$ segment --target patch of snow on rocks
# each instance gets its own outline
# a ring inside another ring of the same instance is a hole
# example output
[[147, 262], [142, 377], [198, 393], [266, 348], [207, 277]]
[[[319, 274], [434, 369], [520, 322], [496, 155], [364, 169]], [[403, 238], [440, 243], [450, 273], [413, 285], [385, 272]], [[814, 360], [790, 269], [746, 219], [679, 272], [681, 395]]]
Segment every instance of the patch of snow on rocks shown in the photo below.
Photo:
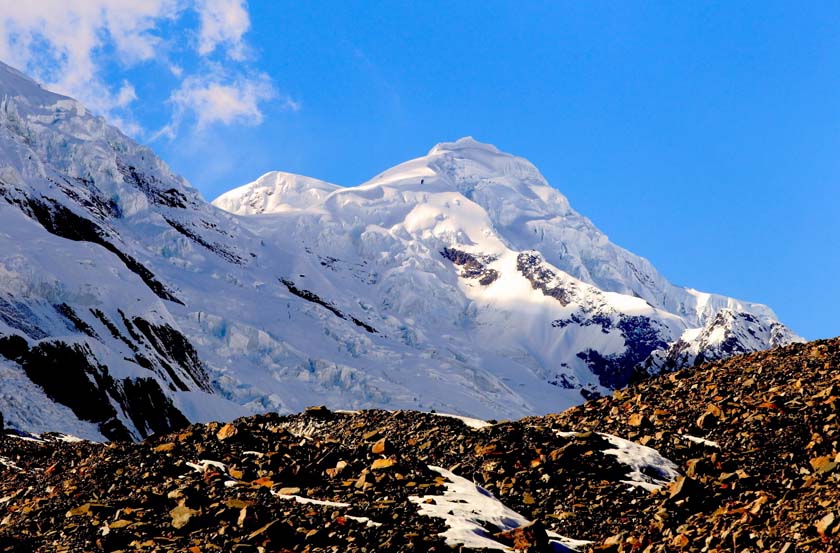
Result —
[[313, 499], [291, 494], [282, 494], [271, 492], [274, 496], [280, 499], [291, 499], [301, 504], [309, 504], [332, 507], [342, 507], [340, 508], [350, 507], [350, 504], [346, 503], [320, 500]]
[[461, 421], [469, 427], [473, 429], [480, 429], [492, 426], [494, 424], [480, 419], [457, 415], [453, 414], [439, 413], [432, 413], [441, 417], [453, 418]]
[[615, 447], [604, 451], [605, 454], [615, 456], [619, 462], [629, 467], [631, 471], [628, 475], [630, 479], [622, 482], [650, 490], [658, 489], [676, 479], [680, 474], [675, 463], [664, 457], [657, 450], [618, 437], [606, 434], [599, 434]]
[[711, 448], [720, 449], [720, 446], [718, 442], [712, 441], [707, 439], [686, 434], [681, 434], [680, 436], [685, 439], [694, 443], [706, 446]]
[[[408, 498], [414, 503], [418, 505], [420, 514], [445, 520], [449, 530], [440, 535], [445, 537], [447, 545], [454, 546], [460, 545], [472, 549], [487, 549], [505, 551], [514, 551], [509, 547], [493, 538], [486, 528], [495, 527], [500, 532], [510, 530], [531, 524], [529, 520], [506, 506], [488, 491], [468, 480], [440, 467], [429, 466], [429, 468], [445, 477], [449, 481], [444, 495], [426, 496], [415, 496]], [[551, 533], [552, 543], [564, 550], [574, 550], [590, 542], [570, 539]], [[431, 498], [435, 503], [424, 503]]]

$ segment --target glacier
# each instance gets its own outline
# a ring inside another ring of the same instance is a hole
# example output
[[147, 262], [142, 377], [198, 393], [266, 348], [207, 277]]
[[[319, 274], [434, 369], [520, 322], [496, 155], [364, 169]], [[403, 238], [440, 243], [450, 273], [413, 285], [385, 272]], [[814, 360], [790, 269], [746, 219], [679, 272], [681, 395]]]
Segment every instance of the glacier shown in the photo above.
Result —
[[208, 202], [149, 149], [135, 142], [73, 100], [47, 91], [20, 72], [0, 64], [0, 407], [9, 425], [32, 432], [59, 431], [90, 439], [137, 439], [193, 421], [223, 420], [263, 411], [293, 412], [317, 403], [340, 409], [376, 408], [433, 410], [484, 419], [510, 418], [559, 411], [651, 373], [800, 340], [765, 306], [672, 285], [646, 260], [614, 245], [526, 160], [469, 138], [436, 145], [428, 154], [389, 169], [360, 186], [344, 186], [275, 171]]

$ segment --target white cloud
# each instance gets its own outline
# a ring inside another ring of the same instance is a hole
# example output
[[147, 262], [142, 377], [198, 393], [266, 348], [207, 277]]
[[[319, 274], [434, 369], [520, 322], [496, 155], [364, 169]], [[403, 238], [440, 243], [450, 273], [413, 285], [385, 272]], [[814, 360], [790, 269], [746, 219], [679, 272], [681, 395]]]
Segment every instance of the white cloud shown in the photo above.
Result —
[[56, 91], [76, 97], [96, 112], [109, 114], [115, 109], [124, 107], [136, 97], [133, 86], [125, 82], [116, 88], [108, 85], [102, 77], [97, 55], [105, 46], [112, 46], [121, 63], [129, 65], [148, 60], [152, 58], [161, 39], [153, 32], [160, 21], [176, 17], [179, 9], [177, 0], [77, 0], [71, 3], [64, 0], [40, 0], [34, 1], [0, 0], [0, 23], [2, 27], [0, 38], [0, 58], [28, 72]]
[[233, 60], [241, 60], [245, 58], [245, 45], [243, 41], [243, 36], [250, 27], [250, 19], [245, 0], [198, 0], [195, 8], [199, 15], [200, 23], [198, 53], [205, 56], [211, 54], [220, 46], [224, 45], [228, 47], [227, 53]]
[[[139, 97], [133, 82], [112, 76], [142, 63], [159, 64], [176, 84], [170, 98], [172, 120], [162, 133], [171, 136], [184, 120], [193, 120], [199, 129], [211, 124], [259, 124], [263, 118], [261, 104], [276, 96], [270, 78], [245, 66], [249, 48], [244, 37], [250, 26], [246, 0], [0, 0], [0, 59], [27, 72], [53, 90], [77, 98], [93, 111], [104, 115], [130, 133], [139, 136], [145, 134], [132, 115], [131, 106]], [[198, 25], [188, 16], [198, 14]]]
[[227, 82], [214, 78], [191, 77], [183, 81], [181, 88], [174, 92], [169, 100], [174, 104], [178, 119], [190, 113], [194, 116], [199, 130], [213, 123], [257, 125], [263, 121], [263, 115], [259, 106], [261, 102], [274, 98], [276, 93], [267, 76], [263, 74], [255, 78], [241, 78]]

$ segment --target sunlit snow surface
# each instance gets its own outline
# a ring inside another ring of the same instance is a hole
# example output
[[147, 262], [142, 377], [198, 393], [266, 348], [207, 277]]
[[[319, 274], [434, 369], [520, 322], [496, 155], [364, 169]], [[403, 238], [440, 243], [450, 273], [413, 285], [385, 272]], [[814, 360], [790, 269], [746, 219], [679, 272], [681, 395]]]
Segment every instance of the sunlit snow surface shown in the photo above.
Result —
[[629, 479], [625, 483], [651, 490], [657, 489], [675, 480], [680, 475], [677, 465], [660, 454], [657, 450], [614, 436], [606, 434], [599, 434], [612, 444], [615, 448], [604, 450], [604, 454], [616, 456], [618, 462], [630, 467]]
[[[632, 486], [640, 487], [649, 490], [657, 489], [675, 480], [680, 474], [675, 463], [661, 455], [657, 450], [613, 435], [602, 433], [596, 433], [601, 437], [608, 441], [613, 447], [602, 452], [605, 454], [614, 456], [618, 462], [629, 468], [628, 480], [623, 481]], [[559, 437], [572, 438], [580, 433], [572, 431], [555, 431]]]
[[[582, 401], [581, 388], [607, 392], [579, 353], [592, 348], [604, 356], [621, 355], [627, 347], [615, 324], [624, 316], [647, 316], [669, 343], [704, 325], [724, 308], [752, 312], [763, 324], [776, 319], [768, 307], [672, 286], [644, 259], [615, 246], [526, 160], [468, 138], [435, 146], [426, 156], [403, 163], [360, 185], [347, 188], [296, 175], [272, 172], [217, 199], [213, 207], [148, 149], [138, 145], [70, 99], [50, 93], [0, 63], [0, 185], [10, 201], [0, 201], [0, 300], [26, 311], [26, 317], [0, 318], [0, 335], [25, 335], [31, 345], [46, 336], [85, 346], [113, 378], [154, 378], [190, 421], [226, 420], [260, 411], [297, 412], [316, 403], [343, 409], [371, 408], [433, 410], [479, 419], [508, 419], [563, 410]], [[120, 313], [182, 332], [197, 349], [215, 393], [209, 394], [188, 382], [189, 391], [175, 391], [165, 374], [153, 374], [133, 361], [134, 351], [91, 313], [100, 309], [123, 335], [130, 336]], [[90, 439], [103, 439], [97, 428], [46, 397], [13, 362], [0, 361], [0, 406], [11, 426], [36, 431], [59, 430]], [[36, 198], [98, 223], [115, 246], [147, 268], [183, 305], [160, 298], [116, 254], [90, 242], [68, 240], [49, 233], [11, 199]], [[536, 289], [516, 266], [523, 251], [535, 255], [551, 286], [568, 291], [572, 301], [566, 305]], [[478, 257], [498, 278], [486, 284], [461, 275], [462, 269], [440, 254], [447, 247]], [[96, 337], [69, 328], [53, 306], [68, 303]], [[185, 207], [156, 204], [154, 191], [172, 193]], [[116, 405], [117, 419], [135, 431], [131, 417]], [[127, 165], [144, 179], [140, 184], [125, 176]], [[318, 297], [322, 304], [299, 297], [301, 290]], [[767, 347], [765, 334], [749, 347]], [[589, 323], [595, 314], [610, 327]], [[97, 215], [97, 201], [112, 212]]]
[[[440, 467], [430, 466], [429, 468], [447, 478], [446, 489], [443, 495], [416, 496], [410, 497], [411, 501], [418, 505], [419, 511], [422, 515], [444, 519], [448, 528], [442, 535], [446, 540], [447, 545], [454, 546], [462, 545], [469, 548], [514, 551], [493, 538], [492, 533], [505, 531], [528, 525], [532, 522], [507, 507], [486, 490], [468, 480]], [[591, 542], [562, 537], [552, 532], [548, 532], [556, 551], [575, 551]], [[487, 529], [492, 528], [492, 532]]]
[[680, 436], [685, 439], [694, 443], [706, 446], [707, 447], [715, 449], [720, 449], [720, 444], [717, 442], [709, 440], [704, 438], [686, 434], [681, 434]]
[[473, 429], [481, 429], [493, 426], [493, 424], [489, 422], [482, 420], [473, 418], [450, 414], [442, 413], [432, 413], [437, 416], [456, 419], [461, 421], [467, 426]]

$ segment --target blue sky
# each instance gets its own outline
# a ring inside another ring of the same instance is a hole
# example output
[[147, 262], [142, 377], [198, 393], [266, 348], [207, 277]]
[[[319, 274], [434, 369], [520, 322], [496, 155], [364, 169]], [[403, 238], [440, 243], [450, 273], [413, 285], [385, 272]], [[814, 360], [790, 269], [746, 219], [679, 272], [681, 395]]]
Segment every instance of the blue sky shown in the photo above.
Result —
[[11, 3], [6, 9], [0, 57], [83, 99], [149, 145], [210, 198], [276, 168], [347, 185], [359, 184], [389, 166], [423, 154], [436, 143], [470, 135], [533, 161], [550, 181], [617, 243], [649, 259], [674, 283], [766, 303], [793, 329], [808, 338], [840, 336], [840, 193], [840, 5], [835, 3], [747, 2], [371, 2], [297, 2], [225, 0], [89, 0], [91, 12], [67, 14], [61, 1], [48, 16]]

